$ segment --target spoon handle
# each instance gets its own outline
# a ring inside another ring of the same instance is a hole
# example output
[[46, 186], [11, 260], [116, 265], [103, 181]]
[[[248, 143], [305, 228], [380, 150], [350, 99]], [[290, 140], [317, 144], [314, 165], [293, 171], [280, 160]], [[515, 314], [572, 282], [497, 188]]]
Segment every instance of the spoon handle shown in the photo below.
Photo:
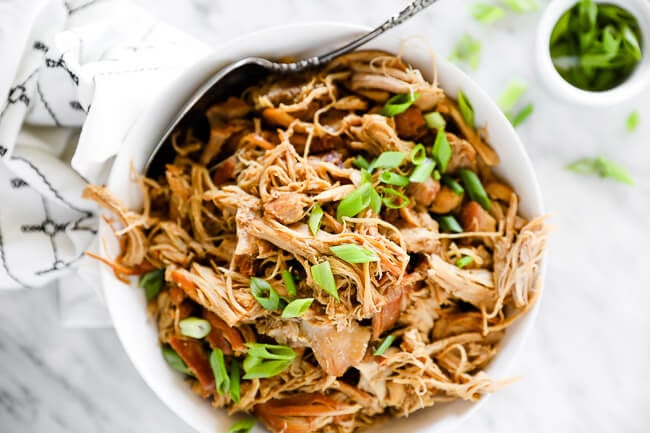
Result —
[[363, 45], [387, 31], [399, 25], [439, 0], [415, 0], [401, 11], [370, 32], [352, 41], [347, 44], [327, 53], [298, 61], [293, 63], [279, 63], [273, 62], [270, 68], [277, 73], [295, 73], [327, 63], [339, 56], [347, 53]]

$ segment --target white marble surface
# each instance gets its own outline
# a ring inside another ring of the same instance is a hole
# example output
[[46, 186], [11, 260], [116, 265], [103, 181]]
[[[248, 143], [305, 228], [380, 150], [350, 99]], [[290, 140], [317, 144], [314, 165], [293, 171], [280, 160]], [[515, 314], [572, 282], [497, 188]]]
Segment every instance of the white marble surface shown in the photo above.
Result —
[[[477, 433], [544, 432], [637, 433], [650, 431], [650, 397], [645, 389], [650, 382], [650, 277], [647, 271], [650, 201], [650, 90], [619, 107], [593, 109], [569, 105], [549, 94], [535, 75], [532, 52], [538, 14], [512, 15], [492, 27], [479, 26], [467, 15], [467, 7], [473, 1], [446, 0], [405, 25], [405, 33], [425, 36], [439, 53], [446, 56], [459, 36], [466, 30], [483, 40], [483, 56], [479, 70], [469, 72], [495, 98], [512, 77], [521, 77], [532, 85], [528, 96], [535, 104], [535, 114], [519, 129], [540, 178], [547, 209], [555, 214], [552, 222], [556, 227], [548, 257], [548, 276], [539, 320], [512, 372], [524, 378], [489, 399], [486, 405], [459, 430]], [[192, 431], [160, 402], [137, 375], [112, 330], [73, 330], [62, 328], [54, 290], [44, 289], [0, 294], [0, 432], [5, 433], [127, 433], [168, 432], [184, 433]], [[317, 0], [136, 0], [160, 18], [215, 46], [246, 32], [269, 26], [308, 20], [330, 20], [369, 24], [377, 23], [407, 1]], [[627, 164], [637, 181], [633, 187], [567, 173], [562, 166], [578, 157], [603, 154]], [[625, 118], [634, 107], [642, 113], [642, 125], [633, 135], [625, 131]]]

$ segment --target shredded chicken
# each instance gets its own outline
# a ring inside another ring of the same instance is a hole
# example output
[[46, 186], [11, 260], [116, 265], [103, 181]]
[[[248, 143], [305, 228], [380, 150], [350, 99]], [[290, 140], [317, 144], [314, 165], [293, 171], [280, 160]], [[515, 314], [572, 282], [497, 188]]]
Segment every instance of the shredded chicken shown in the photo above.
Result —
[[[252, 413], [274, 433], [350, 433], [389, 418], [406, 416], [420, 409], [459, 399], [474, 401], [502, 386], [483, 373], [512, 322], [530, 309], [539, 292], [538, 274], [548, 232], [541, 216], [529, 221], [519, 214], [517, 195], [489, 169], [500, 161], [483, 135], [463, 119], [456, 103], [399, 58], [379, 51], [358, 51], [338, 58], [322, 69], [292, 76], [272, 76], [224, 101], [216, 101], [205, 113], [210, 136], [198, 139], [191, 129], [178, 128], [170, 140], [177, 154], [158, 178], [140, 178], [145, 204], [141, 211], [129, 210], [104, 187], [88, 186], [83, 195], [111, 212], [122, 250], [113, 261], [102, 258], [121, 278], [142, 274], [165, 281], [148, 305], [167, 355], [178, 355], [173, 365], [184, 372], [194, 391], [230, 413]], [[409, 152], [422, 142], [429, 158], [438, 133], [445, 133], [451, 149], [444, 173], [435, 172], [422, 182], [408, 181], [416, 166], [409, 156], [386, 167], [366, 165], [386, 152]], [[471, 186], [457, 187], [461, 167], [476, 172], [493, 204], [471, 201]], [[384, 116], [383, 105], [395, 94], [411, 95], [415, 100], [394, 117]], [[241, 369], [239, 393], [224, 389], [224, 378], [214, 373], [219, 356], [234, 382], [233, 369]], [[440, 112], [454, 133], [428, 128], [424, 113]], [[202, 339], [185, 334], [186, 320], [198, 321], [208, 328]], [[307, 302], [305, 310], [287, 314], [292, 301]], [[292, 356], [278, 359], [277, 346]], [[254, 369], [261, 365], [268, 367], [263, 374]], [[340, 253], [347, 248], [358, 255]]]

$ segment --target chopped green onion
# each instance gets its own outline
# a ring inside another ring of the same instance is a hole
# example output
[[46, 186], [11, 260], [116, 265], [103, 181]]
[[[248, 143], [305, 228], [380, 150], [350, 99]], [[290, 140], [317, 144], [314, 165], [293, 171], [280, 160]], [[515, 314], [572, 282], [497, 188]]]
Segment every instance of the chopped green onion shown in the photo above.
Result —
[[506, 14], [503, 8], [495, 5], [479, 3], [472, 5], [471, 10], [471, 15], [478, 21], [484, 24], [491, 24], [502, 18]]
[[517, 127], [522, 123], [533, 113], [534, 109], [533, 104], [528, 104], [520, 111], [516, 115], [512, 115], [508, 116], [513, 126], [513, 127]]
[[382, 202], [381, 197], [377, 191], [373, 188], [372, 187], [370, 203], [370, 207], [376, 215], [380, 215], [381, 210], [382, 206]]
[[339, 296], [329, 261], [324, 262], [311, 266], [312, 277], [316, 284], [326, 292], [332, 296], [337, 300], [339, 300]]
[[537, 11], [541, 7], [537, 0], [502, 0], [503, 4], [504, 3], [512, 10], [519, 13], [525, 13]]
[[331, 252], [337, 257], [349, 263], [356, 264], [374, 262], [378, 261], [379, 259], [374, 251], [367, 249], [355, 244], [344, 244], [330, 247]]
[[469, 265], [474, 262], [474, 261], [473, 257], [469, 256], [463, 256], [456, 261], [456, 266], [461, 269]]
[[227, 371], [224, 358], [224, 354], [221, 349], [215, 348], [211, 353], [209, 360], [210, 365], [212, 369], [215, 381], [216, 392], [221, 395], [228, 393], [230, 389], [230, 378]]
[[162, 353], [163, 357], [169, 366], [178, 371], [185, 374], [189, 375], [193, 375], [193, 373], [188, 367], [181, 357], [170, 347], [166, 345], [162, 345]]
[[304, 312], [308, 310], [314, 300], [313, 298], [306, 298], [302, 299], [298, 299], [291, 302], [284, 308], [281, 317], [284, 318], [293, 318], [301, 316]]
[[398, 94], [388, 99], [381, 111], [381, 115], [388, 117], [393, 117], [398, 115], [404, 112], [419, 98], [420, 94], [417, 92], [411, 92], [404, 94]]
[[236, 422], [228, 429], [227, 433], [249, 433], [250, 431], [256, 423], [256, 418], [248, 418], [243, 420]]
[[443, 216], [439, 216], [438, 219], [439, 226], [443, 231], [455, 233], [459, 233], [463, 232], [463, 230], [459, 223], [454, 216], [450, 215]]
[[320, 229], [321, 223], [324, 213], [319, 203], [316, 203], [312, 210], [308, 221], [308, 225], [313, 236], [316, 236]]
[[288, 270], [284, 270], [281, 274], [283, 280], [287, 289], [289, 296], [294, 297], [296, 296], [297, 292], [294, 278], [292, 273]]
[[366, 171], [369, 167], [369, 162], [362, 156], [358, 156], [353, 160], [352, 164], [356, 166], [357, 168], [362, 169], [366, 169]]
[[343, 199], [339, 204], [337, 210], [337, 218], [340, 222], [343, 217], [353, 217], [355, 216], [370, 206], [371, 202], [373, 187], [371, 183], [367, 182], [363, 182], [358, 188]]
[[580, 174], [597, 175], [603, 178], [610, 178], [617, 181], [631, 185], [634, 184], [634, 181], [626, 168], [604, 157], [601, 156], [593, 158], [584, 158], [566, 166], [566, 169]]
[[443, 176], [442, 179], [443, 184], [447, 186], [457, 195], [462, 195], [464, 191], [463, 187], [454, 179], [448, 176]]
[[640, 123], [640, 117], [639, 112], [635, 110], [636, 111], [631, 112], [627, 118], [626, 123], [626, 127], [629, 132], [634, 132], [638, 127]]
[[277, 310], [280, 305], [280, 299], [278, 294], [266, 280], [256, 277], [251, 277], [249, 286], [253, 295], [260, 305], [268, 310]]
[[379, 177], [379, 180], [383, 183], [390, 185], [397, 186], [406, 186], [409, 182], [409, 178], [406, 177], [393, 172], [387, 171], [383, 171]]
[[443, 173], [446, 171], [448, 164], [451, 159], [452, 154], [452, 150], [450, 145], [447, 139], [446, 133], [444, 129], [438, 129], [436, 139], [432, 151], [432, 155], [439, 167], [439, 170]]
[[266, 378], [274, 376], [281, 373], [288, 368], [296, 357], [296, 352], [287, 346], [256, 343], [245, 343], [249, 350], [247, 356], [243, 362], [243, 366], [246, 373], [243, 378], [245, 379]]
[[391, 334], [392, 335], [388, 335], [378, 348], [374, 351], [374, 356], [379, 356], [383, 355], [390, 346], [391, 346], [395, 339], [395, 336]]
[[416, 166], [411, 175], [409, 181], [413, 183], [422, 183], [431, 177], [433, 171], [436, 165], [435, 162], [427, 158], [421, 165]]
[[460, 177], [471, 200], [479, 203], [485, 210], [490, 211], [492, 206], [489, 198], [481, 182], [476, 173], [468, 169], [460, 169], [459, 172]]
[[498, 99], [498, 105], [504, 113], [510, 113], [520, 99], [526, 91], [528, 87], [526, 83], [519, 79], [514, 79], [516, 80], [511, 81], [503, 92]]
[[179, 325], [182, 335], [198, 339], [201, 339], [205, 337], [210, 333], [211, 329], [211, 325], [207, 320], [195, 317], [189, 317], [180, 321]]
[[407, 196], [400, 192], [394, 189], [390, 188], [384, 188], [383, 191], [384, 195], [382, 199], [383, 202], [386, 207], [392, 209], [400, 209], [406, 207], [410, 204], [410, 200]]
[[438, 112], [431, 112], [423, 115], [426, 125], [431, 129], [438, 129], [445, 128], [446, 122], [443, 116]]
[[439, 181], [440, 181], [442, 176], [440, 172], [438, 170], [434, 170], [433, 174], [432, 176], [434, 180]]
[[240, 365], [237, 359], [233, 358], [231, 361], [230, 370], [230, 396], [233, 402], [238, 403], [240, 402], [240, 382], [241, 378]]
[[408, 154], [405, 152], [392, 151], [388, 151], [380, 154], [378, 158], [373, 161], [370, 165], [369, 171], [372, 172], [374, 169], [379, 168], [390, 169], [399, 167]]
[[426, 159], [426, 148], [421, 144], [417, 144], [412, 150], [410, 153], [409, 158], [414, 165], [419, 165], [423, 163]]
[[460, 89], [457, 94], [459, 109], [463, 118], [468, 125], [473, 128], [475, 125], [475, 116], [473, 107], [471, 103], [464, 93]]
[[456, 63], [466, 62], [473, 70], [477, 69], [480, 61], [481, 45], [480, 41], [474, 38], [466, 32], [458, 41], [453, 51], [449, 57], [449, 60]]
[[138, 285], [139, 287], [144, 289], [145, 294], [147, 301], [153, 300], [160, 292], [164, 286], [164, 269], [157, 269], [146, 273], [142, 275], [139, 280]]
[[282, 345], [277, 345], [258, 343], [246, 343], [248, 350], [248, 356], [258, 358], [264, 360], [287, 360], [291, 361], [295, 358], [296, 354], [290, 347]]

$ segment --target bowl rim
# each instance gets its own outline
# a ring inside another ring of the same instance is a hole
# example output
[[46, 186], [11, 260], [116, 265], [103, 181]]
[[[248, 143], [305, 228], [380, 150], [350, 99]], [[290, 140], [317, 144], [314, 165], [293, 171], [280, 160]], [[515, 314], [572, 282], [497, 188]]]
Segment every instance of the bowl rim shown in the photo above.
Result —
[[559, 18], [580, 0], [552, 0], [546, 7], [538, 24], [536, 40], [536, 52], [538, 73], [545, 85], [558, 96], [569, 101], [584, 105], [599, 106], [614, 105], [625, 101], [639, 94], [650, 82], [650, 3], [646, 0], [594, 0], [598, 3], [606, 3], [622, 7], [632, 13], [638, 21], [642, 36], [642, 57], [631, 76], [621, 84], [609, 90], [603, 91], [591, 91], [580, 89], [567, 82], [557, 71], [554, 66], [550, 55], [549, 44], [551, 34]]
[[[101, 273], [102, 286], [110, 315], [119, 339], [128, 357], [140, 375], [158, 398], [176, 415], [197, 431], [204, 431], [203, 426], [186, 412], [186, 405], [180, 406], [174, 405], [171, 397], [164, 392], [154, 376], [148, 371], [149, 365], [143, 364], [136, 354], [125, 323], [119, 320], [123, 306], [116, 303], [107, 287], [116, 284], [115, 278], [108, 268], [102, 266]], [[517, 158], [523, 167], [531, 194], [528, 198], [535, 213], [540, 215], [544, 213], [541, 191], [530, 159], [519, 137], [505, 116], [485, 91], [461, 70], [444, 59], [435, 59], [438, 66], [442, 64], [468, 86], [474, 95], [480, 95], [480, 101], [486, 103], [493, 116], [497, 117], [500, 126], [507, 128], [510, 141], [509, 146], [518, 152]], [[318, 29], [330, 33], [325, 37], [340, 36], [349, 37], [369, 30], [368, 26], [326, 21], [296, 23], [262, 29], [239, 37], [226, 43], [228, 47], [239, 47], [244, 41], [280, 33], [286, 40], [302, 32]], [[412, 414], [409, 419], [420, 418], [418, 432], [439, 432], [454, 428], [481, 408], [488, 399], [489, 395], [484, 395], [480, 401], [471, 403], [457, 402], [468, 405], [465, 409], [453, 411], [447, 409], [448, 414], [444, 415], [444, 423], [432, 425], [428, 422], [421, 422], [425, 415], [438, 408], [432, 408]], [[535, 304], [519, 322], [516, 334], [511, 334], [516, 340], [502, 348], [503, 352], [508, 347], [510, 354], [501, 360], [501, 370], [507, 372], [521, 351], [535, 322], [541, 303], [542, 291]], [[215, 63], [220, 56], [218, 47], [214, 52], [190, 67], [165, 90], [161, 90], [158, 101], [171, 92], [171, 88], [180, 83], [185, 78], [195, 73], [193, 77], [196, 82], [195, 88], [202, 84], [195, 72], [200, 69]], [[117, 176], [123, 176], [125, 172], [119, 173], [115, 169], [119, 161], [124, 166], [127, 160], [135, 155], [128, 152], [120, 152], [112, 169], [107, 184], [109, 188]], [[113, 233], [105, 222], [101, 220], [99, 233], [102, 238]], [[546, 263], [543, 259], [539, 272], [539, 281], [544, 282]], [[105, 243], [101, 243], [101, 254], [112, 257]], [[185, 388], [190, 389], [182, 380], [175, 380]], [[392, 39], [403, 40], [404, 38], [393, 34]], [[137, 129], [137, 124], [143, 120], [139, 118], [131, 132]], [[152, 326], [148, 319], [141, 326]], [[179, 376], [168, 368], [168, 375]], [[216, 410], [204, 401], [202, 403], [214, 410]], [[179, 108], [184, 101], [180, 99], [178, 104]], [[225, 66], [221, 60], [221, 67]]]

